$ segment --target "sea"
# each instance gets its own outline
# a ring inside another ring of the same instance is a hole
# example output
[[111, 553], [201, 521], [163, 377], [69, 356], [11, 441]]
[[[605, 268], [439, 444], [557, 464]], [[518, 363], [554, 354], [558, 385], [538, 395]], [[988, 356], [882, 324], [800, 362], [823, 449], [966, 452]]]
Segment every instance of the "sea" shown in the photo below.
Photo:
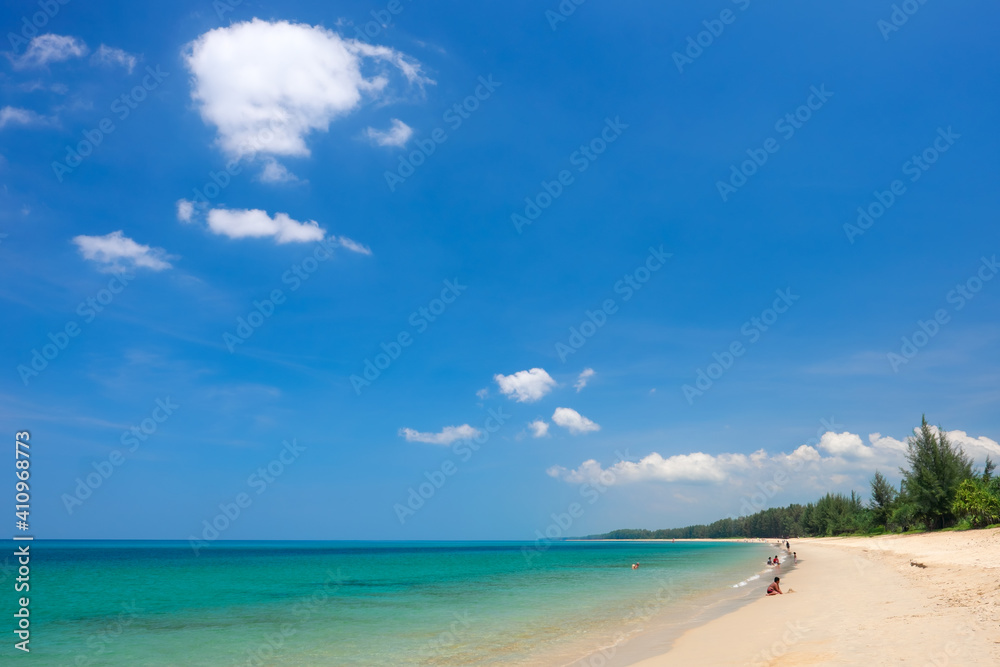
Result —
[[762, 596], [773, 570], [764, 563], [778, 548], [760, 543], [637, 541], [491, 542], [215, 542], [195, 549], [185, 541], [33, 541], [29, 593], [14, 593], [11, 568], [4, 571], [2, 609], [14, 611], [17, 596], [30, 596], [30, 657], [13, 648], [15, 620], [8, 612], [0, 663], [50, 665], [229, 667], [368, 665], [575, 665], [594, 667], [622, 666], [665, 651], [684, 630]]

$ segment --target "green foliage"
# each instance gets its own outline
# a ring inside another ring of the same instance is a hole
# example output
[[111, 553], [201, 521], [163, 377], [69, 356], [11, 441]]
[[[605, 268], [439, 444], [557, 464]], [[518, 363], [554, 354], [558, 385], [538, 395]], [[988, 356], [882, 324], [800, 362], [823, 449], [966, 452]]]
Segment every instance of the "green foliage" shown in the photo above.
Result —
[[954, 514], [961, 517], [967, 518], [973, 527], [983, 527], [1000, 520], [1000, 497], [992, 493], [990, 487], [981, 479], [969, 479], [962, 482], [957, 491], [953, 505]]
[[973, 476], [971, 459], [958, 447], [953, 447], [941, 428], [936, 434], [923, 418], [919, 436], [908, 438], [907, 462], [911, 465], [909, 470], [903, 469], [903, 489], [908, 499], [914, 506], [917, 518], [929, 527], [943, 528], [956, 519], [953, 507], [956, 493], [961, 483]]
[[870, 483], [871, 489], [871, 497], [869, 505], [872, 515], [872, 521], [874, 525], [883, 527], [888, 525], [898, 496], [896, 489], [892, 486], [880, 472], [876, 470], [875, 474]]

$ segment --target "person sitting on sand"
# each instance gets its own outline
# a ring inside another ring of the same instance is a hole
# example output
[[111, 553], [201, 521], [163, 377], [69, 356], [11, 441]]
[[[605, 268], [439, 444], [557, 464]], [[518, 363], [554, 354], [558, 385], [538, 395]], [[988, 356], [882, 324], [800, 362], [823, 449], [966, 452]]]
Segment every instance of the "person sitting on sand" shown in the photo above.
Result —
[[766, 594], [768, 596], [772, 596], [778, 594], [783, 594], [783, 592], [781, 591], [779, 583], [780, 579], [779, 577], [775, 577], [773, 583], [769, 584]]

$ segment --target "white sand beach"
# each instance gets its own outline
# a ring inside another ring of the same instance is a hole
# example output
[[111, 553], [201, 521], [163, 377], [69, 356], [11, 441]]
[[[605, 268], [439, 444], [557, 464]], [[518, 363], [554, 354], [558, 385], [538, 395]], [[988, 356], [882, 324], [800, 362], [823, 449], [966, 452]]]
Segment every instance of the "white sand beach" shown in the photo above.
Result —
[[680, 637], [668, 653], [637, 663], [643, 667], [730, 665], [768, 665], [785, 667], [808, 665], [1000, 665], [1000, 529], [883, 536], [871, 538], [817, 538], [790, 541], [800, 560], [795, 570], [781, 575], [782, 590], [795, 593], [765, 598], [765, 580], [761, 579], [761, 598], [736, 611], [691, 630]]

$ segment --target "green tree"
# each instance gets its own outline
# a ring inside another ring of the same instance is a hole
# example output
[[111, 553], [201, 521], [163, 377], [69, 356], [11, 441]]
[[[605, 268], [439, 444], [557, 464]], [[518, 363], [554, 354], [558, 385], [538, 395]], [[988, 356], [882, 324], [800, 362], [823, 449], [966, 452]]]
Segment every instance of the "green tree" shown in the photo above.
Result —
[[900, 469], [903, 474], [903, 489], [908, 500], [913, 506], [916, 518], [928, 526], [942, 528], [956, 519], [953, 505], [957, 491], [962, 482], [973, 477], [972, 460], [957, 446], [952, 446], [941, 427], [935, 433], [923, 417], [919, 435], [908, 438], [908, 450], [906, 456], [910, 469]]
[[953, 510], [957, 516], [967, 516], [974, 527], [982, 527], [993, 523], [1000, 522], [1000, 499], [992, 493], [986, 483], [981, 479], [974, 478], [963, 481], [958, 488], [953, 505]]
[[887, 528], [897, 496], [897, 491], [880, 472], [876, 471], [871, 481], [871, 499], [869, 503], [869, 508], [872, 513], [872, 518], [875, 525]]

